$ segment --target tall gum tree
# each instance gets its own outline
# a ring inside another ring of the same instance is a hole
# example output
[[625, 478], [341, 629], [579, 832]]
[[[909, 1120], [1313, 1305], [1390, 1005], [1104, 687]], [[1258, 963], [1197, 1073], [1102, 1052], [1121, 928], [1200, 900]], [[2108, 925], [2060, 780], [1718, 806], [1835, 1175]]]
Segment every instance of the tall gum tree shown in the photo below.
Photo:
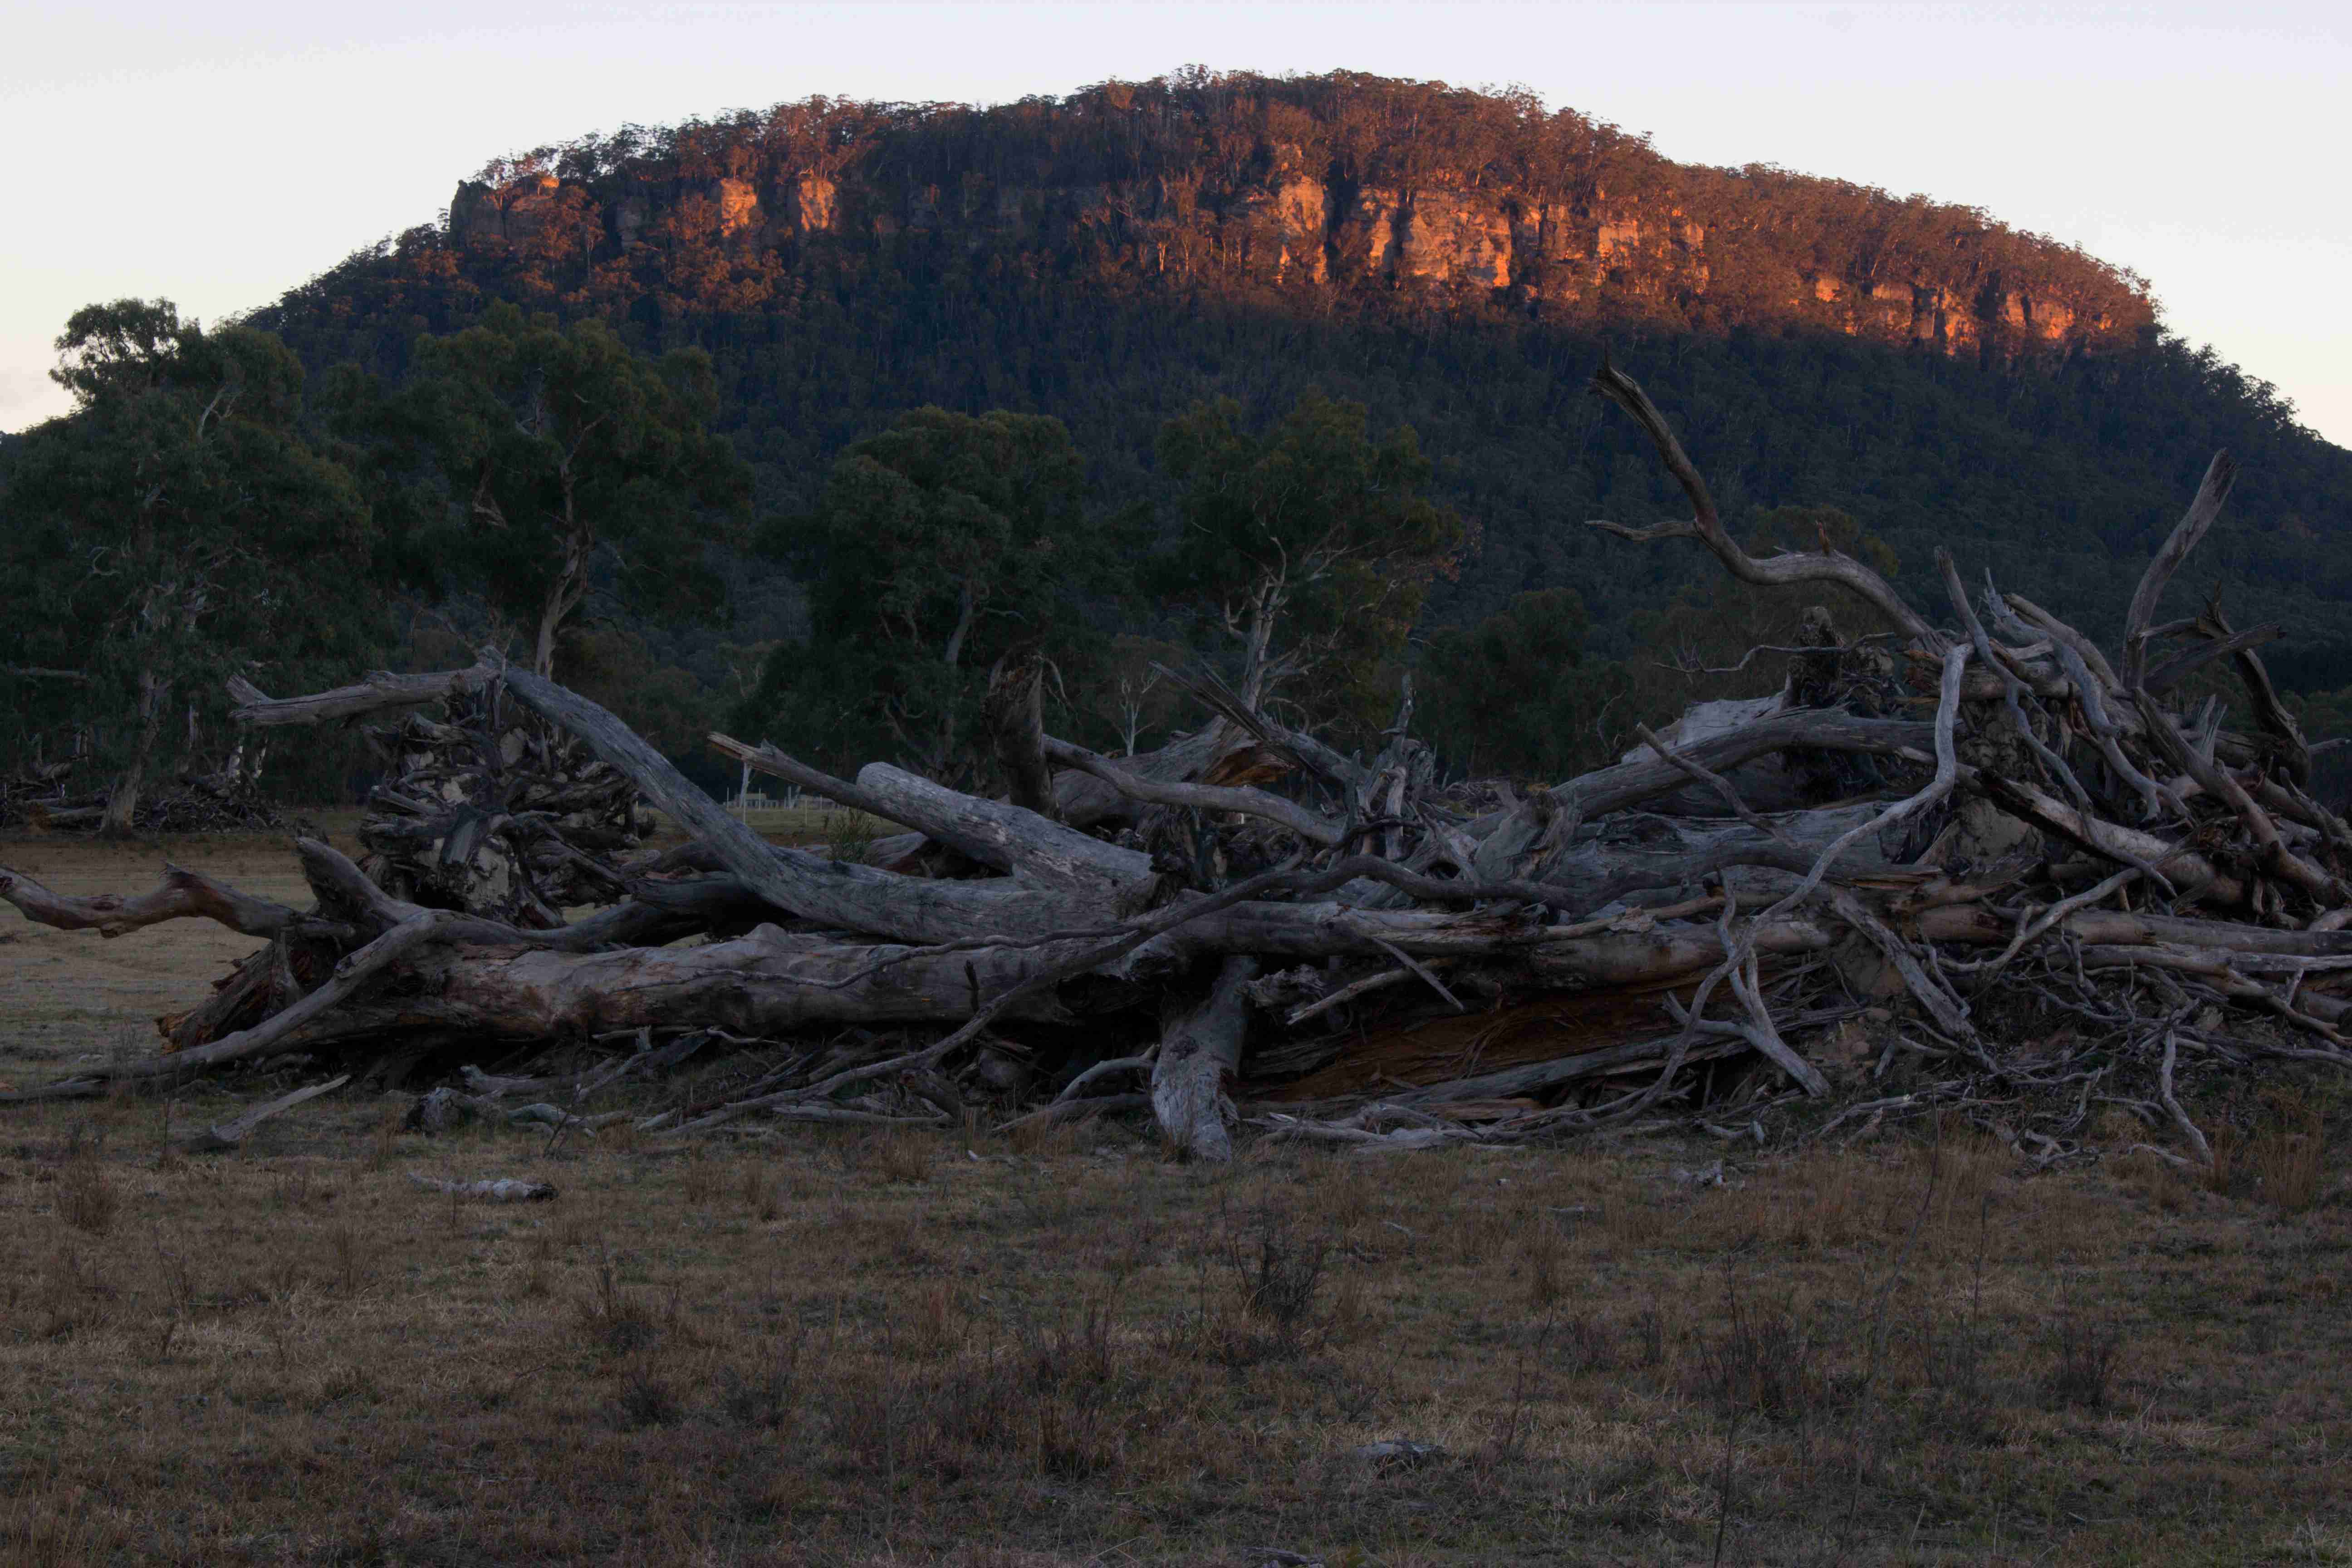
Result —
[[1157, 448], [1161, 471], [1181, 486], [1177, 543], [1156, 564], [1155, 578], [1171, 600], [1199, 606], [1239, 648], [1241, 698], [1254, 709], [1291, 680], [1318, 687], [1318, 707], [1367, 718], [1378, 702], [1372, 689], [1377, 673], [1402, 651], [1433, 579], [1452, 571], [1472, 535], [1461, 517], [1422, 494], [1433, 473], [1410, 426], [1373, 439], [1364, 405], [1309, 393], [1268, 428], [1252, 431], [1232, 399], [1200, 404], [1162, 427]]
[[365, 658], [383, 631], [382, 597], [367, 587], [373, 539], [370, 510], [352, 473], [305, 437], [302, 367], [274, 335], [237, 326], [209, 332], [166, 300], [125, 300], [77, 310], [60, 337], [54, 379], [74, 395], [75, 409], [11, 442], [0, 475], [0, 595], [10, 605], [0, 637], [0, 681], [20, 736], [63, 725], [101, 734], [125, 710], [136, 721], [99, 748], [121, 763], [102, 826], [115, 836], [130, 832], [143, 791], [175, 737], [193, 747], [229, 675], [296, 686]]
[[400, 535], [409, 576], [429, 590], [475, 590], [529, 636], [534, 670], [551, 675], [564, 625], [594, 595], [642, 617], [677, 618], [714, 616], [724, 603], [723, 584], [708, 561], [709, 547], [741, 543], [751, 489], [750, 471], [727, 441], [707, 428], [719, 402], [709, 360], [699, 349], [679, 349], [655, 360], [635, 353], [602, 321], [565, 325], [499, 303], [477, 327], [416, 342], [413, 374], [389, 393], [348, 366], [337, 372], [341, 427], [368, 445], [382, 510]]
[[990, 666], [1017, 647], [1035, 650], [1074, 679], [1099, 640], [1091, 615], [1125, 587], [1124, 524], [1087, 517], [1086, 464], [1059, 419], [998, 411], [974, 416], [929, 406], [902, 414], [888, 429], [842, 450], [812, 511], [764, 530], [763, 547], [793, 563], [809, 585], [811, 637], [777, 648], [737, 721], [828, 757], [889, 755], [914, 769], [942, 779], [964, 758]]

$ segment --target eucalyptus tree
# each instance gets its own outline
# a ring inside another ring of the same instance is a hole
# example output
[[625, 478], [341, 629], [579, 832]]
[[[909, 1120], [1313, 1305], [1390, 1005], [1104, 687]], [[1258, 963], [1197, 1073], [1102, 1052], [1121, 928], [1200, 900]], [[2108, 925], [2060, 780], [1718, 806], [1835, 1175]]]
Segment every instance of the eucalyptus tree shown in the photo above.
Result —
[[273, 335], [237, 325], [209, 332], [166, 300], [125, 300], [77, 310], [56, 342], [61, 357], [52, 377], [74, 395], [75, 409], [10, 441], [0, 474], [0, 589], [10, 607], [0, 622], [0, 679], [19, 738], [63, 724], [98, 736], [100, 754], [121, 763], [103, 827], [127, 833], [147, 781], [173, 743], [193, 747], [231, 674], [282, 688], [362, 661], [383, 642], [385, 598], [370, 584], [375, 539], [369, 508], [351, 471], [304, 433], [304, 372], [293, 353]]
[[766, 530], [765, 548], [793, 563], [808, 586], [811, 628], [807, 640], [782, 644], [770, 656], [759, 688], [742, 706], [738, 722], [825, 756], [885, 755], [939, 777], [960, 765], [992, 665], [1016, 648], [1035, 650], [1068, 677], [1102, 640], [1095, 622], [1125, 582], [1127, 523], [1087, 516], [1086, 463], [1059, 420], [998, 410], [975, 416], [927, 406], [903, 414], [887, 429], [842, 450], [814, 508]]
[[1373, 439], [1364, 405], [1309, 393], [1266, 429], [1252, 430], [1232, 399], [1200, 404], [1162, 427], [1158, 443], [1159, 466], [1180, 489], [1176, 545], [1157, 563], [1157, 580], [1171, 602], [1191, 604], [1238, 647], [1241, 698], [1254, 708], [1290, 681], [1301, 684], [1318, 710], [1370, 717], [1376, 678], [1402, 651], [1433, 579], [1452, 570], [1471, 535], [1460, 516], [1423, 495], [1433, 471], [1410, 426]]
[[724, 437], [708, 428], [719, 403], [709, 358], [698, 349], [678, 349], [655, 359], [636, 353], [601, 321], [561, 324], [499, 302], [473, 328], [416, 341], [411, 374], [389, 390], [347, 366], [339, 373], [340, 428], [366, 445], [380, 509], [396, 537], [408, 577], [426, 592], [474, 592], [528, 635], [534, 669], [550, 674], [565, 625], [593, 599], [639, 616], [678, 618], [714, 616], [725, 601], [722, 581], [710, 562], [711, 548], [740, 543], [751, 494], [750, 471]]

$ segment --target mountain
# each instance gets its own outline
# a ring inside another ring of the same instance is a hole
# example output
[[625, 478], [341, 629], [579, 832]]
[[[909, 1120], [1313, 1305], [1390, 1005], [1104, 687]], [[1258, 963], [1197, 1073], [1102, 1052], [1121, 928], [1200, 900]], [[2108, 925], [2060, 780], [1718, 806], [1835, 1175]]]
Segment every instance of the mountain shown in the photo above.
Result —
[[773, 510], [805, 503], [838, 447], [919, 404], [1056, 414], [1089, 455], [1103, 506], [1160, 498], [1150, 451], [1157, 425], [1200, 397], [1226, 395], [1267, 416], [1311, 387], [1368, 403], [1377, 426], [1410, 422], [1484, 545], [1431, 604], [1440, 620], [1476, 619], [1526, 589], [1576, 587], [1606, 652], [1636, 647], [1666, 601], [1715, 574], [1692, 547], [1641, 548], [1575, 526], [1591, 516], [1645, 521], [1681, 505], [1636, 432], [1582, 392], [1604, 342], [1667, 411], [1735, 521], [1788, 503], [1842, 508], [1895, 551], [1907, 586], [1925, 599], [1936, 544], [2102, 632], [2116, 626], [2129, 580], [2179, 513], [2214, 447], [2231, 447], [2246, 469], [2227, 521], [2176, 589], [2183, 602], [2219, 581], [2238, 620], [2280, 619], [2294, 634], [2273, 662], [2289, 687], [2352, 685], [2352, 455], [2302, 428], [2272, 387], [2164, 332], [2148, 285], [2127, 271], [1974, 210], [1770, 169], [1682, 166], [1616, 128], [1526, 99], [1350, 74], [1282, 79], [1200, 71], [992, 108], [814, 100], [665, 129], [629, 128], [502, 160], [458, 187], [444, 217], [356, 256], [257, 315], [315, 367], [348, 359], [396, 377], [415, 333], [461, 328], [495, 300], [609, 320], [647, 350], [699, 343], [718, 361], [729, 430]]

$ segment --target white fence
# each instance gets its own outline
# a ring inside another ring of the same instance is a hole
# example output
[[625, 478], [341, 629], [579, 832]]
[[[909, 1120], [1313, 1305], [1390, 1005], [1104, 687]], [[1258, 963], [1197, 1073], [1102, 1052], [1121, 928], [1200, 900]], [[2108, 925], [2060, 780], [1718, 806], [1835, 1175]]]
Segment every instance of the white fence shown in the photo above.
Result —
[[743, 768], [738, 795], [727, 804], [730, 809], [745, 818], [755, 813], [796, 810], [802, 804], [803, 791], [798, 785], [785, 785], [781, 795], [772, 796], [751, 789], [751, 770], [747, 763]]

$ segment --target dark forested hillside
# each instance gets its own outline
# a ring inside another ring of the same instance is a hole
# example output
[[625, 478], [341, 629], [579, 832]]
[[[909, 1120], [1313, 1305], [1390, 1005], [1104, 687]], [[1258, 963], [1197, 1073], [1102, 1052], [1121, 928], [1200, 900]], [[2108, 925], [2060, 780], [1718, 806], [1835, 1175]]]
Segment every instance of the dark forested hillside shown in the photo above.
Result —
[[1269, 416], [1311, 387], [1370, 405], [1376, 424], [1410, 423], [1437, 466], [1435, 489], [1479, 529], [1484, 546], [1430, 601], [1438, 621], [1477, 619], [1521, 591], [1573, 585], [1588, 602], [1599, 649], [1625, 649], [1678, 585], [1708, 578], [1694, 551], [1633, 549], [1572, 526], [1593, 514], [1639, 520], [1677, 504], [1637, 435], [1581, 394], [1604, 342], [1675, 416], [1733, 518], [1790, 503], [1840, 507], [1893, 546], [1910, 577], [1948, 541], [1970, 568], [1990, 563], [2096, 628], [2218, 445], [2245, 459], [2231, 526], [2198, 561], [2207, 578], [2231, 582], [2237, 613], [2290, 626], [2275, 665], [2294, 687], [2352, 682], [2352, 456], [2298, 428], [2270, 387], [2163, 334], [2137, 279], [1976, 212], [1774, 171], [1683, 168], [1608, 126], [1507, 98], [1346, 75], [1297, 80], [1199, 75], [986, 110], [811, 101], [716, 122], [590, 139], [501, 163], [460, 188], [447, 218], [360, 255], [258, 315], [316, 367], [348, 358], [397, 377], [415, 333], [463, 327], [501, 298], [565, 316], [603, 316], [645, 350], [698, 345], [718, 363], [724, 427], [754, 466], [767, 510], [805, 505], [839, 447], [919, 405], [1054, 414], [1069, 424], [1106, 508], [1155, 497], [1151, 438], [1160, 421], [1213, 395]]

